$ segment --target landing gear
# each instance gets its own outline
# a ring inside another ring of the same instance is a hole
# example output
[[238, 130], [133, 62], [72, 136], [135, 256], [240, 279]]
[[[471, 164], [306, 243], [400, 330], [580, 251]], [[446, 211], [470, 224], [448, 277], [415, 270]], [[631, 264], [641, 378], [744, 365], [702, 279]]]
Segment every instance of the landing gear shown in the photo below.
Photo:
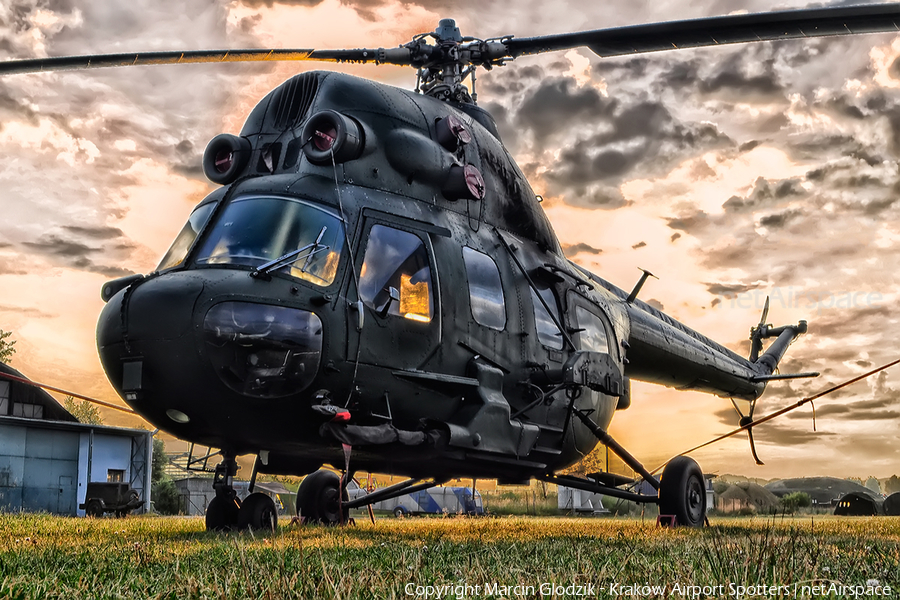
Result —
[[695, 527], [700, 527], [704, 524], [706, 516], [706, 493], [702, 471], [696, 461], [686, 456], [679, 456], [668, 463], [663, 471], [660, 482], [659, 497], [659, 511], [661, 515], [675, 515], [677, 525]]
[[579, 418], [595, 437], [619, 457], [657, 491], [657, 495], [629, 492], [618, 487], [630, 482], [627, 478], [622, 482], [618, 476], [607, 473], [598, 473], [587, 476], [593, 480], [565, 475], [548, 474], [537, 478], [541, 480], [594, 493], [599, 493], [640, 503], [658, 503], [660, 516], [674, 516], [676, 526], [702, 527], [706, 521], [706, 491], [702, 472], [695, 460], [685, 456], [676, 457], [667, 464], [659, 480], [632, 456], [605, 431], [600, 428], [583, 411], [573, 410], [573, 415]]
[[257, 492], [249, 495], [241, 505], [238, 517], [238, 526], [240, 529], [263, 530], [273, 532], [277, 529], [278, 512], [274, 502], [267, 494]]
[[206, 513], [206, 531], [230, 531], [236, 529], [264, 530], [273, 531], [277, 528], [278, 513], [274, 502], [268, 495], [261, 493], [251, 493], [243, 502], [239, 499], [233, 486], [233, 480], [238, 468], [235, 456], [222, 452], [223, 459], [216, 467], [213, 485], [216, 495], [208, 505]]
[[[297, 494], [297, 506], [298, 516], [305, 519], [307, 523], [319, 523], [327, 525], [333, 525], [341, 523], [344, 519], [341, 509], [341, 487], [340, 478], [335, 473], [325, 470], [319, 470], [307, 476], [300, 485]], [[348, 499], [344, 490], [344, 500]]]

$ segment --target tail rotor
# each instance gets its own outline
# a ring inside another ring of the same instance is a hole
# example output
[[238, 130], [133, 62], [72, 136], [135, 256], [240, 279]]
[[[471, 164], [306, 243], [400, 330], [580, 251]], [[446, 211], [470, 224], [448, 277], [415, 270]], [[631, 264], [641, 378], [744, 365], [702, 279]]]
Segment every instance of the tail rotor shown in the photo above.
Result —
[[756, 327], [752, 327], [750, 331], [751, 346], [751, 350], [749, 358], [750, 362], [756, 362], [763, 347], [763, 339], [769, 337], [769, 329], [772, 325], [766, 324], [770, 303], [770, 298], [767, 296], [759, 323]]

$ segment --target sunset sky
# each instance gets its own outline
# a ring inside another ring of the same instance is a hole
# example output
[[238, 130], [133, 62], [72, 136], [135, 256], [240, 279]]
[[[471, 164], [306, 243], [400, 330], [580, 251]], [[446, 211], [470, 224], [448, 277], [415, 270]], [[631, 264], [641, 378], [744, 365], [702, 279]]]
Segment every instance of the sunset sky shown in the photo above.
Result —
[[[781, 326], [807, 318], [810, 330], [789, 349], [782, 372], [821, 370], [821, 378], [771, 384], [756, 410], [759, 416], [900, 356], [897, 311], [900, 275], [900, 36], [869, 35], [666, 52], [601, 60], [585, 49], [520, 59], [505, 68], [478, 72], [478, 103], [493, 113], [508, 147], [532, 182], [570, 258], [627, 290], [644, 267], [660, 277], [647, 283], [641, 295], [686, 324], [745, 355], [766, 296], [772, 296], [768, 322]], [[270, 89], [297, 72], [319, 68], [337, 69], [407, 88], [415, 87], [415, 72], [409, 68], [281, 63], [142, 67], [0, 77], [0, 329], [14, 331], [18, 351], [11, 364], [34, 379], [119, 403], [100, 366], [94, 341], [101, 286], [109, 278], [152, 271], [198, 201], [215, 187], [201, 174], [201, 155], [209, 139], [221, 132], [238, 133], [247, 113]], [[456, 18], [463, 34], [484, 38], [513, 34], [521, 37], [668, 20], [808, 6], [801, 1], [575, 0], [476, 1], [336, 0], [153, 0], [9, 0], [0, 4], [0, 59], [134, 51], [260, 47], [289, 48], [393, 47], [436, 27], [439, 18]], [[900, 474], [900, 367], [817, 402], [817, 432], [807, 407], [757, 431], [762, 467], [755, 466], [743, 437], [695, 454], [705, 471], [767, 478], [806, 475], [860, 476]], [[729, 400], [636, 383], [631, 407], [613, 420], [612, 434], [650, 466], [737, 425]], [[107, 410], [108, 423], [135, 426], [140, 421]]]

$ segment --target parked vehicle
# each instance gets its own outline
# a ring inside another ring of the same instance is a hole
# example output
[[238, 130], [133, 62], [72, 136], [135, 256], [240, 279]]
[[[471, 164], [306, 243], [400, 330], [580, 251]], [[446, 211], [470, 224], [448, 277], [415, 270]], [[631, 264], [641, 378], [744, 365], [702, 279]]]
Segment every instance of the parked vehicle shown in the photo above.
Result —
[[126, 483], [119, 482], [115, 483], [97, 482], [88, 483], [84, 504], [78, 506], [85, 511], [87, 517], [99, 517], [106, 513], [113, 512], [119, 517], [125, 516], [135, 509], [143, 505], [143, 501], [141, 500], [137, 491], [133, 489]]
[[[372, 504], [373, 509], [391, 512], [397, 517], [422, 514], [453, 514], [484, 515], [484, 510], [481, 495], [476, 489], [474, 496], [470, 487], [450, 487], [436, 486], [427, 489]], [[351, 481], [348, 487], [349, 500], [353, 500], [368, 493], [365, 489], [360, 487], [355, 481]]]

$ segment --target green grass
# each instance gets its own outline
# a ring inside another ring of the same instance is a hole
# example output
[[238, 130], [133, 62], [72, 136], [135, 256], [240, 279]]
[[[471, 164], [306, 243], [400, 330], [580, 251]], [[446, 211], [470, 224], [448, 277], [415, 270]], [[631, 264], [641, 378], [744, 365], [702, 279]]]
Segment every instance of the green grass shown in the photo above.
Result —
[[[595, 585], [596, 597], [611, 597], [605, 590], [610, 584], [667, 585], [668, 598], [703, 597], [671, 592], [674, 585], [726, 585], [725, 593], [705, 597], [728, 597], [728, 583], [745, 586], [761, 584], [789, 585], [821, 581], [858, 585], [874, 579], [897, 595], [900, 588], [900, 518], [713, 519], [712, 527], [696, 530], [657, 529], [652, 521], [593, 518], [386, 518], [345, 528], [284, 528], [275, 535], [205, 533], [202, 518], [137, 517], [93, 520], [36, 515], [0, 515], [0, 598], [416, 598], [405, 594], [405, 585], [462, 584], [535, 585], [534, 593], [498, 595], [493, 597], [540, 597], [540, 583]], [[804, 597], [794, 593], [756, 597]], [[482, 590], [467, 597], [487, 597]]]

